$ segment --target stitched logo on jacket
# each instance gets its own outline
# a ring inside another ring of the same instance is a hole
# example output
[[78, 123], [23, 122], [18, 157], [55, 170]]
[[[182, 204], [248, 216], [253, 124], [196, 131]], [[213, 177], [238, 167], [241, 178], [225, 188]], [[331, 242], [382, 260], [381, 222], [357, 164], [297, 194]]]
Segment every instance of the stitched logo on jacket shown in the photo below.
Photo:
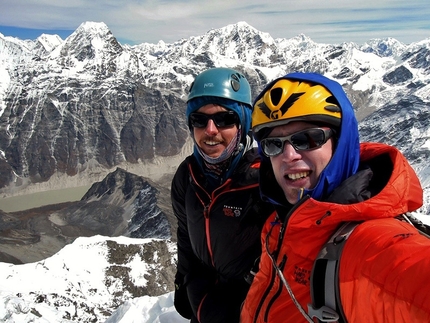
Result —
[[311, 271], [306, 269], [295, 266], [294, 274], [295, 278], [295, 281], [300, 284], [307, 286], [309, 286], [310, 278]]
[[241, 207], [230, 206], [224, 205], [223, 207], [223, 211], [225, 216], [234, 217], [238, 217], [241, 215], [242, 209]]

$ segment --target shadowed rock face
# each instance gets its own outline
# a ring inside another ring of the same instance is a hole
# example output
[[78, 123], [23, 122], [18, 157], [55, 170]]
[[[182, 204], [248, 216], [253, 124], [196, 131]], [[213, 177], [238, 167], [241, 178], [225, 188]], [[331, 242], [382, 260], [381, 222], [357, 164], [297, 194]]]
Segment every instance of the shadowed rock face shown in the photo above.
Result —
[[[94, 168], [111, 169], [126, 163], [157, 162], [157, 157], [168, 157], [177, 155], [186, 142], [188, 131], [184, 117], [187, 93], [194, 76], [208, 68], [224, 65], [241, 70], [249, 80], [254, 96], [272, 79], [292, 71], [317, 72], [331, 76], [341, 82], [350, 96], [360, 119], [387, 104], [394, 105], [399, 99], [415, 95], [422, 97], [424, 92], [419, 92], [427, 83], [424, 76], [430, 73], [427, 44], [406, 46], [392, 39], [370, 41], [362, 46], [347, 43], [338, 45], [318, 44], [303, 35], [288, 39], [275, 39], [242, 22], [237, 24], [211, 30], [205, 35], [184, 39], [173, 44], [143, 44], [136, 46], [122, 46], [104, 23], [84, 23], [65, 40], [45, 35], [32, 42], [0, 38], [0, 57], [10, 79], [0, 97], [0, 189], [7, 193], [11, 186], [20, 189], [28, 183], [46, 182], [55, 175], [73, 176], [91, 173]], [[362, 83], [371, 84], [362, 91]]]
[[21, 263], [32, 262], [47, 258], [78, 237], [99, 235], [108, 236], [126, 236], [136, 238], [151, 238], [166, 239], [175, 238], [175, 223], [171, 214], [167, 214], [161, 209], [165, 209], [165, 196], [159, 198], [159, 191], [143, 178], [119, 169], [111, 173], [102, 181], [94, 184], [80, 201], [47, 206], [35, 209], [8, 214], [0, 211], [0, 262]]
[[[13, 171], [20, 176], [27, 177], [34, 183], [47, 181], [56, 172], [63, 173], [72, 176], [86, 169], [89, 161], [108, 169], [125, 162], [135, 163], [139, 161], [149, 160], [157, 156], [172, 156], [178, 154], [188, 135], [184, 120], [175, 116], [170, 106], [183, 106], [184, 102], [173, 96], [164, 96], [159, 92], [140, 86], [130, 89], [130, 85], [123, 85], [107, 94], [102, 90], [92, 90], [90, 94], [86, 93], [89, 89], [82, 88], [73, 95], [62, 95], [62, 86], [50, 94], [51, 99], [45, 97], [36, 100], [23, 97], [18, 104], [8, 104], [3, 115], [3, 126], [12, 125], [10, 129], [14, 134], [13, 139], [3, 135], [0, 139], [0, 145], [5, 153], [5, 159], [0, 160], [1, 183], [8, 184], [13, 177]], [[78, 102], [73, 102], [72, 96], [81, 95]]]
[[413, 79], [413, 75], [410, 71], [410, 70], [403, 66], [399, 66], [399, 67], [394, 70], [394, 71], [390, 72], [383, 76], [383, 81], [391, 85], [401, 84], [405, 82], [409, 81]]

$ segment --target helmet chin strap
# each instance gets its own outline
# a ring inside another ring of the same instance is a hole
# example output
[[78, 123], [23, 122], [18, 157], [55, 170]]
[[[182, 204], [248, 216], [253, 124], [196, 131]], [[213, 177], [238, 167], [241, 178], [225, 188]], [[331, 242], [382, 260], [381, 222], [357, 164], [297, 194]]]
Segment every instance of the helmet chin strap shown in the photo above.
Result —
[[305, 188], [300, 188], [299, 191], [298, 196], [298, 200], [296, 201], [298, 201], [303, 197], [305, 192]]

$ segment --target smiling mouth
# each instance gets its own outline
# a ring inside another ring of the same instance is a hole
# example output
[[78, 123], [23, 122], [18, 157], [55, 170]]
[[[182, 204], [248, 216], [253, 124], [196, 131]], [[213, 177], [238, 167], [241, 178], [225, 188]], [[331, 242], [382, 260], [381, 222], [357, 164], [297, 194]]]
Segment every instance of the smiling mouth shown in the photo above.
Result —
[[220, 144], [222, 142], [216, 141], [206, 141], [204, 142], [206, 145], [213, 146]]
[[310, 172], [308, 171], [304, 172], [303, 172], [291, 174], [287, 174], [287, 178], [293, 181], [309, 176]]

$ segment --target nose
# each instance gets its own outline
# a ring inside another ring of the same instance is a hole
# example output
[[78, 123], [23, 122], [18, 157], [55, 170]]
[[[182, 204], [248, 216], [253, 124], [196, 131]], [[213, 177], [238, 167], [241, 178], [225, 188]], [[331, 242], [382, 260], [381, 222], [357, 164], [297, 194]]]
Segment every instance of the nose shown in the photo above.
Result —
[[289, 162], [295, 161], [296, 160], [301, 159], [301, 154], [297, 151], [294, 148], [290, 143], [286, 142], [285, 142], [282, 154], [281, 155], [284, 161]]
[[218, 133], [218, 129], [215, 124], [213, 120], [211, 119], [209, 119], [207, 125], [206, 124], [205, 131], [206, 135], [211, 136], [213, 136], [217, 134]]

